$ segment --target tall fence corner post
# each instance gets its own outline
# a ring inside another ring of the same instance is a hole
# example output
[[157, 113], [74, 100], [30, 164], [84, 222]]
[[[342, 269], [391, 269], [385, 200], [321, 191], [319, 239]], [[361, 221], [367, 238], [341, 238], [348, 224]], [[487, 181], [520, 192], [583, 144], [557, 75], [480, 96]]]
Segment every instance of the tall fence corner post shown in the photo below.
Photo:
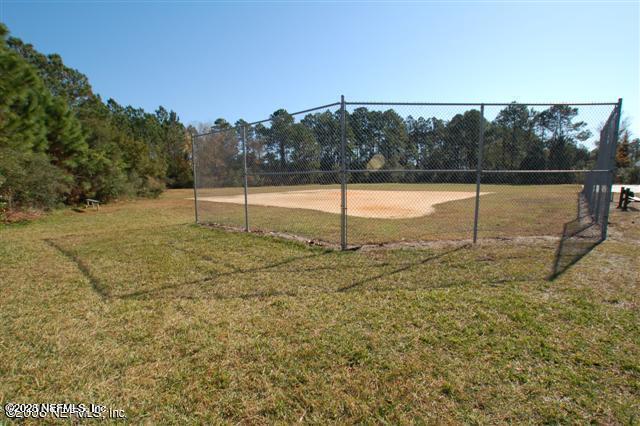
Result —
[[477, 241], [479, 214], [480, 191], [482, 170], [482, 163], [484, 139], [484, 102], [480, 107], [479, 139], [478, 144], [477, 164], [476, 173], [476, 191], [474, 215], [473, 243], [476, 245]]
[[191, 156], [192, 166], [193, 182], [194, 202], [195, 220], [196, 225], [199, 223], [198, 212], [197, 185], [197, 176], [195, 146], [195, 139], [194, 134], [190, 132], [191, 148]]
[[246, 124], [242, 126], [242, 138], [243, 160], [243, 178], [244, 200], [244, 231], [249, 233], [249, 227], [248, 204], [248, 172], [247, 167], [246, 128]]
[[341, 234], [340, 242], [342, 251], [347, 249], [347, 218], [346, 213], [347, 207], [346, 188], [347, 183], [346, 150], [346, 111], [344, 95], [341, 95], [341, 102], [340, 100], [341, 108], [341, 145], [340, 149], [341, 177], [341, 224], [340, 226]]
[[[616, 168], [616, 162], [615, 158], [617, 150], [622, 111], [622, 98], [619, 98], [615, 109], [616, 113], [613, 125], [612, 138], [609, 149], [609, 157], [608, 165], [609, 171], [608, 176], [609, 176], [606, 187], [610, 194], [613, 192], [613, 183], [615, 182]], [[601, 220], [601, 239], [602, 241], [606, 240], [608, 233], [608, 225], [610, 206], [610, 202], [607, 196], [607, 201], [604, 202], [604, 214]]]

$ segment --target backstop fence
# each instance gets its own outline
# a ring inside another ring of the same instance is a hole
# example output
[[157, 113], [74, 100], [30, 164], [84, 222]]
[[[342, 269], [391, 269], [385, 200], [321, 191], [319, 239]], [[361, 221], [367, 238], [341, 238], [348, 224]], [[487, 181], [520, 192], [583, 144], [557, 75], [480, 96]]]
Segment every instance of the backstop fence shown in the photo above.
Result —
[[[196, 221], [246, 230], [278, 233], [337, 244], [344, 250], [351, 245], [376, 244], [405, 241], [453, 240], [532, 236], [563, 235], [563, 225], [577, 218], [598, 228], [599, 238], [605, 239], [622, 100], [614, 103], [549, 104], [348, 102], [342, 101], [293, 113], [278, 109], [267, 119], [251, 123], [240, 120], [234, 126], [221, 119], [192, 137]], [[576, 212], [576, 205], [586, 205], [587, 213]]]

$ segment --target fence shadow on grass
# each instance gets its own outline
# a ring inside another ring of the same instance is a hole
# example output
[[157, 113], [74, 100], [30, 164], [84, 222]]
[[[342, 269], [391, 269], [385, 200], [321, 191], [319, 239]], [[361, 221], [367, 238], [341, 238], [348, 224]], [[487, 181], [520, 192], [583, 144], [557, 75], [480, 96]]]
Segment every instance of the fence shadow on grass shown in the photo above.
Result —
[[[212, 271], [196, 279], [188, 280], [158, 282], [155, 287], [122, 292], [109, 288], [109, 283], [91, 271], [89, 266], [74, 252], [53, 241], [46, 241], [75, 263], [91, 284], [93, 290], [104, 300], [173, 298], [178, 299], [212, 299], [216, 300], [239, 299], [256, 299], [283, 296], [302, 297], [309, 289], [309, 293], [345, 293], [363, 291], [382, 291], [435, 289], [467, 284], [474, 282], [465, 276], [434, 282], [420, 280], [416, 286], [403, 286], [399, 277], [406, 272], [429, 265], [435, 268], [449, 268], [446, 258], [473, 247], [468, 243], [460, 243], [441, 250], [421, 252], [412, 260], [397, 262], [383, 259], [375, 260], [375, 255], [365, 264], [344, 257], [333, 250], [320, 250], [275, 258], [263, 258], [261, 264], [242, 267], [210, 253], [204, 253], [173, 241], [167, 243], [171, 250], [180, 251], [205, 261], [225, 267], [224, 271]], [[274, 285], [269, 288], [257, 288], [244, 285], [260, 278], [254, 274], [283, 274], [280, 280], [283, 286]], [[479, 280], [488, 285], [500, 285], [506, 282], [537, 281], [544, 280], [544, 276], [528, 277], [524, 280], [509, 276]], [[292, 279], [301, 285], [288, 286], [289, 276], [294, 273]], [[228, 282], [242, 284], [227, 288], [224, 284]], [[360, 268], [366, 268], [367, 274], [359, 273]], [[335, 255], [336, 259], [326, 258]], [[341, 272], [336, 276], [335, 271]]]
[[[294, 256], [253, 268], [241, 269], [234, 266], [230, 272], [214, 273], [208, 276], [198, 279], [179, 283], [173, 283], [152, 289], [139, 291], [123, 294], [113, 295], [114, 298], [123, 299], [127, 299], [144, 298], [155, 294], [159, 294], [167, 290], [174, 290], [192, 285], [201, 285], [211, 283], [220, 278], [239, 275], [247, 274], [271, 272], [292, 272], [276, 269], [279, 267], [291, 264], [295, 262], [315, 258], [333, 253], [331, 250], [326, 250], [307, 255]], [[251, 293], [230, 297], [226, 297], [222, 296], [213, 298], [219, 299], [240, 298], [269, 297], [281, 295], [296, 295], [296, 293], [290, 292], [271, 292], [267, 291], [262, 293]], [[310, 271], [331, 269], [329, 267], [319, 267], [305, 270]], [[207, 259], [207, 256], [199, 256], [206, 260], [219, 260], [211, 258]], [[191, 297], [182, 296], [177, 297], [189, 299]], [[227, 263], [226, 266], [231, 267]]]
[[411, 263], [395, 269], [391, 271], [381, 273], [355, 282], [343, 287], [337, 289], [336, 292], [346, 292], [367, 284], [373, 281], [403, 272], [418, 266], [423, 265], [434, 260], [436, 260], [463, 249], [471, 247], [471, 244], [465, 244], [446, 251], [429, 256], [416, 262]]
[[[199, 279], [176, 283], [172, 283], [149, 289], [120, 294], [109, 294], [108, 298], [117, 299], [144, 299], [158, 297], [165, 297], [169, 294], [162, 293], [177, 291], [195, 285], [200, 286], [208, 284], [214, 284], [218, 280], [226, 277], [252, 274], [258, 272], [262, 273], [319, 272], [335, 269], [335, 265], [307, 267], [294, 266], [297, 262], [309, 260], [335, 253], [332, 249], [300, 256], [294, 256], [268, 263], [258, 267], [243, 269], [234, 268], [232, 271], [212, 274]], [[333, 289], [323, 289], [319, 292], [348, 292], [370, 283], [411, 269], [442, 258], [459, 251], [470, 247], [470, 244], [464, 244], [440, 253], [432, 254], [394, 269], [380, 273], [376, 273], [355, 282]], [[186, 299], [198, 299], [209, 298], [218, 300], [233, 299], [249, 299], [282, 296], [300, 296], [299, 291], [275, 290], [266, 290], [232, 295], [227, 295], [209, 291], [200, 295], [172, 294], [171, 297]], [[390, 263], [385, 262], [374, 265], [366, 266], [373, 269], [390, 267]], [[339, 269], [359, 269], [360, 265], [341, 265]], [[284, 266], [289, 266], [292, 268], [280, 269]]]
[[[173, 283], [155, 288], [123, 294], [113, 294], [113, 299], [144, 299], [169, 297], [190, 300], [196, 300], [209, 299], [218, 300], [239, 299], [246, 300], [268, 298], [282, 296], [299, 297], [305, 294], [297, 289], [267, 289], [255, 291], [241, 292], [237, 294], [226, 294], [211, 287], [202, 292], [198, 291], [194, 294], [190, 294], [189, 286], [198, 286], [200, 291], [203, 285], [209, 285], [216, 286], [218, 279], [236, 276], [249, 275], [257, 272], [264, 273], [298, 273], [321, 272], [329, 270], [335, 270], [336, 265], [308, 267], [297, 263], [333, 253], [333, 251], [324, 251], [310, 255], [294, 256], [272, 262], [255, 268], [239, 269], [222, 273], [215, 273], [199, 279], [180, 283]], [[384, 269], [380, 272], [374, 272], [359, 280], [333, 288], [326, 288], [320, 287], [314, 288], [311, 294], [328, 293], [347, 293], [361, 291], [392, 291], [401, 289], [411, 291], [447, 288], [472, 283], [468, 280], [454, 280], [441, 282], [436, 285], [409, 287], [404, 287], [395, 285], [379, 287], [367, 285], [373, 283], [433, 262], [437, 262], [458, 252], [471, 248], [471, 244], [461, 244], [438, 253], [427, 253], [419, 258], [388, 270], [383, 270], [392, 267], [392, 263], [385, 262], [366, 265], [368, 269]], [[519, 279], [514, 278], [490, 280], [483, 283], [489, 285], [500, 285], [507, 281], [514, 282], [543, 281], [543, 277], [538, 277]], [[362, 265], [352, 264], [339, 265], [340, 270], [359, 269]], [[287, 268], [281, 270], [282, 265]]]
[[568, 222], [563, 225], [563, 232], [557, 248], [551, 273], [547, 279], [553, 281], [570, 267], [576, 263], [603, 241], [601, 226], [593, 220], [592, 216], [588, 212], [588, 207], [582, 195], [579, 195], [577, 206], [577, 217], [573, 220]]

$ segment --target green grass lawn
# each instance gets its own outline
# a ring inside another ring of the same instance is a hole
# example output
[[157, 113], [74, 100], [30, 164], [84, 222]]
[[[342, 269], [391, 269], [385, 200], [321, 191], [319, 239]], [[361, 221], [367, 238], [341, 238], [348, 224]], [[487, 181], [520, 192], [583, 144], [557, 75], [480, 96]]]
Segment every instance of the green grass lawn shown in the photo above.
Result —
[[257, 235], [227, 232], [193, 225], [193, 204], [187, 191], [169, 191], [157, 200], [140, 200], [107, 205], [99, 211], [58, 211], [33, 223], [0, 227], [0, 402], [51, 402], [100, 403], [124, 411], [134, 423], [232, 423], [261, 424], [301, 422], [330, 423], [505, 423], [570, 423], [637, 424], [640, 420], [640, 241], [639, 212], [613, 212], [610, 237], [554, 281], [548, 281], [557, 243], [544, 239], [523, 244], [487, 240], [476, 246], [460, 243], [421, 248], [337, 252]]
[[[480, 197], [479, 238], [503, 238], [522, 236], [557, 236], [562, 234], [563, 224], [575, 218], [580, 185], [497, 185], [483, 184], [481, 191], [488, 193]], [[406, 219], [374, 219], [349, 216], [348, 221], [348, 242], [354, 245], [403, 241], [459, 240], [472, 238], [475, 206], [475, 197], [436, 205], [434, 213], [423, 217]], [[311, 210], [258, 206], [249, 204], [249, 220], [251, 229], [265, 231], [277, 231], [335, 243], [340, 241], [340, 215]], [[244, 226], [244, 205], [199, 201], [200, 221], [240, 227]], [[461, 191], [475, 193], [475, 184], [350, 184], [349, 189], [401, 191]], [[249, 189], [249, 198], [255, 193], [339, 188], [339, 185], [300, 185], [296, 186], [254, 187]], [[200, 197], [241, 194], [242, 188], [204, 188], [197, 191]]]

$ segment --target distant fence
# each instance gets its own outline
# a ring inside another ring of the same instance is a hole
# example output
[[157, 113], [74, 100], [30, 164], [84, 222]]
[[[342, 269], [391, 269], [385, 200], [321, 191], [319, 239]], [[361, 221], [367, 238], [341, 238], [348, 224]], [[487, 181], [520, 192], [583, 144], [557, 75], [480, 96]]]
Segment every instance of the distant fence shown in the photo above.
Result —
[[192, 137], [196, 221], [258, 231], [284, 233], [339, 244], [344, 249], [353, 244], [452, 239], [469, 239], [562, 234], [564, 224], [576, 218], [575, 199], [579, 193], [588, 207], [590, 220], [599, 227], [601, 238], [605, 238], [622, 100], [614, 103], [548, 104], [347, 102], [342, 101], [293, 113], [278, 109], [267, 119], [251, 123], [240, 121], [232, 125], [220, 121]]

